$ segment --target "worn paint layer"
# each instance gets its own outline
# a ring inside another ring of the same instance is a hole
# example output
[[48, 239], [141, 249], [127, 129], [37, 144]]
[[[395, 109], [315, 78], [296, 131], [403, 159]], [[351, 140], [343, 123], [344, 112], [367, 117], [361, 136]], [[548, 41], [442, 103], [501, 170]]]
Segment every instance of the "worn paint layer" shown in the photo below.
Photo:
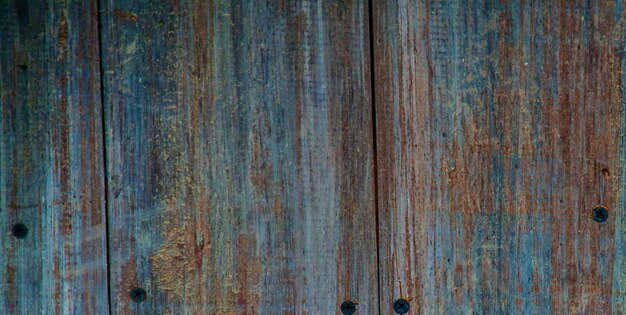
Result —
[[[361, 1], [164, 1], [156, 2], [102, 1], [102, 18], [106, 140], [108, 170], [112, 307], [113, 313], [188, 314], [272, 314], [285, 313], [334, 314], [345, 299], [359, 301], [359, 313], [368, 314], [378, 310], [375, 225], [372, 124], [368, 36], [367, 2]], [[136, 286], [147, 289], [148, 298], [140, 304], [132, 302], [128, 292]]]
[[[0, 304], [0, 314], [106, 314], [108, 310], [106, 256], [106, 222], [104, 207], [104, 184], [97, 13], [97, 3], [92, 1], [15, 1], [1, 0], [0, 5]], [[12, 225], [22, 223], [29, 231], [23, 239], [17, 239], [12, 234]]]
[[[344, 300], [357, 300], [360, 314], [381, 313], [391, 313], [394, 299], [411, 296], [411, 314], [617, 314], [626, 313], [625, 185], [624, 4], [621, 0], [562, 1], [373, 1], [377, 154], [373, 153], [368, 16], [366, 1], [169, 1], [151, 2], [95, 1], [0, 1], [0, 229], [0, 308], [4, 313], [106, 314], [108, 310], [104, 182], [109, 186], [111, 313], [188, 314], [296, 313], [333, 314]], [[377, 277], [374, 190], [374, 155], [378, 169], [380, 286]], [[100, 60], [98, 22], [103, 36], [104, 104], [100, 104]], [[609, 219], [601, 224], [592, 220], [592, 209], [599, 204], [609, 208]], [[129, 294], [136, 286], [147, 289], [147, 300], [137, 304]], [[29, 228], [25, 239], [16, 239], [10, 231], [17, 222]]]
[[[625, 184], [624, 89], [624, 1], [429, 1], [413, 1], [373, 1], [379, 190], [381, 309], [389, 308], [400, 295], [413, 297], [411, 309], [416, 314], [626, 314]], [[609, 207], [609, 220], [599, 224], [592, 219], [592, 209], [598, 204]]]

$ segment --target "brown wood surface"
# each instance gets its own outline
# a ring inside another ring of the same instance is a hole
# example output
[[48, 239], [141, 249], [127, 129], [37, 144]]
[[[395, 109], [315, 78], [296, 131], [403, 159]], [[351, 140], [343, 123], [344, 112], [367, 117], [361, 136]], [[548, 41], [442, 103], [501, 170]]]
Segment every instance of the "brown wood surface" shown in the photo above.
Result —
[[[412, 297], [410, 314], [626, 314], [625, 192], [624, 109], [624, 1], [414, 1], [374, 1], [373, 20], [379, 202], [380, 240], [381, 308], [385, 314], [399, 295]], [[609, 219], [601, 224], [592, 220], [592, 209], [597, 205], [609, 207]]]
[[[343, 300], [357, 300], [360, 314], [372, 314], [378, 311], [375, 225], [371, 91], [370, 86], [367, 3], [363, 1], [167, 1], [158, 2], [102, 1], [102, 16], [105, 111], [110, 229], [112, 313], [165, 314], [277, 314], [282, 313], [337, 314]], [[147, 300], [135, 304], [128, 294], [135, 286], [147, 290]]]
[[[106, 254], [106, 221], [104, 207], [104, 184], [100, 89], [100, 68], [98, 44], [97, 5], [96, 1], [16, 1], [0, 0], [0, 230], [0, 314], [108, 314]], [[24, 238], [15, 238], [11, 228], [16, 224], [23, 224], [28, 231]]]
[[[337, 314], [343, 300], [358, 301], [357, 314], [393, 314], [393, 302], [400, 297], [411, 298], [409, 314], [626, 314], [626, 197], [625, 4], [623, 0], [512, 0], [270, 1], [132, 1], [128, 0], [72, 1], [0, 0], [0, 229], [0, 314]], [[591, 211], [600, 204], [609, 209], [606, 222], [595, 222]], [[23, 239], [11, 231], [18, 222], [29, 230]], [[145, 301], [130, 296], [134, 288], [146, 289]]]

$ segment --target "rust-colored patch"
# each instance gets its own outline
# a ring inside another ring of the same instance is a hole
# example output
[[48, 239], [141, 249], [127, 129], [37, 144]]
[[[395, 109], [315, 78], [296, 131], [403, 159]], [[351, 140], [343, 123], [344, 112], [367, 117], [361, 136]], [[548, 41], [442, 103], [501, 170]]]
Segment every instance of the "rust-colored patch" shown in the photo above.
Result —
[[238, 235], [237, 243], [238, 247], [242, 252], [238, 258], [238, 272], [240, 276], [240, 284], [241, 288], [237, 294], [237, 304], [244, 305], [255, 306], [259, 304], [260, 300], [259, 291], [252, 286], [259, 283], [262, 270], [262, 265], [260, 260], [255, 257], [254, 253], [254, 249], [256, 246], [256, 241], [253, 234]]
[[58, 42], [59, 54], [58, 59], [60, 60], [64, 59], [66, 50], [67, 50], [68, 38], [68, 28], [66, 19], [63, 17], [59, 23], [58, 32]]
[[176, 298], [181, 298], [186, 286], [186, 279], [188, 275], [194, 271], [193, 262], [194, 256], [194, 251], [189, 241], [185, 226], [172, 228], [166, 230], [165, 242], [158, 252], [150, 258], [152, 269], [156, 278], [156, 283], [161, 290]]
[[6, 285], [8, 289], [5, 294], [5, 299], [9, 301], [9, 308], [7, 311], [10, 313], [15, 311], [16, 292], [15, 288], [15, 281], [16, 269], [15, 265], [7, 264], [5, 272], [7, 284]]
[[611, 176], [611, 174], [609, 168], [606, 166], [602, 166], [602, 173], [604, 177], [605, 180], [609, 180]]
[[156, 282], [160, 289], [175, 297], [180, 298], [185, 286], [184, 282], [187, 274], [193, 272], [193, 267], [190, 258], [193, 257], [192, 252], [188, 245], [184, 229], [179, 229], [175, 228], [167, 231], [165, 236], [166, 242], [156, 254], [150, 258], [150, 264], [156, 277]]
[[274, 215], [276, 218], [280, 218], [282, 215], [282, 203], [281, 198], [277, 197], [274, 200], [273, 211]]
[[131, 22], [137, 22], [138, 18], [136, 14], [129, 12], [117, 9], [115, 9], [112, 13], [114, 17], [122, 21]]
[[136, 263], [134, 257], [131, 257], [129, 260], [122, 264], [120, 274], [124, 277], [118, 280], [117, 286], [121, 290], [117, 292], [118, 294], [117, 299], [123, 302], [119, 304], [122, 305], [124, 314], [129, 314], [130, 310], [129, 306], [131, 303], [130, 295], [128, 293], [138, 284]]
[[260, 190], [264, 190], [270, 187], [271, 179], [271, 174], [272, 168], [268, 161], [262, 141], [263, 139], [263, 135], [258, 133], [261, 131], [257, 128], [257, 132], [251, 145], [251, 158], [250, 175], [252, 183], [256, 188]]
[[[203, 268], [204, 261], [210, 257], [211, 241], [210, 234], [206, 226], [194, 227], [187, 223], [195, 221], [187, 217], [179, 219], [177, 214], [181, 211], [175, 211], [176, 198], [172, 198], [168, 200], [169, 210], [164, 222], [165, 234], [163, 244], [157, 252], [150, 257], [150, 263], [155, 278], [155, 282], [159, 289], [167, 293], [169, 297], [179, 300], [184, 296], [197, 297], [202, 295], [202, 283], [206, 283], [208, 271]], [[205, 199], [204, 202], [197, 202], [198, 206], [208, 203]], [[200, 282], [194, 281], [200, 278]]]

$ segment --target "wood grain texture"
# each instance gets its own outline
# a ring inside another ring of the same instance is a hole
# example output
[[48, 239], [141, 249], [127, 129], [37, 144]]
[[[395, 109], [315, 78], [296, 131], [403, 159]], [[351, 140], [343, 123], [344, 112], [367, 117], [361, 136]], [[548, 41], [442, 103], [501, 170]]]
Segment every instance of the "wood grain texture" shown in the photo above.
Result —
[[[1, 0], [0, 5], [0, 227], [2, 237], [0, 243], [0, 314], [104, 314], [108, 313], [104, 195], [104, 183], [101, 116], [97, 5], [95, 1], [15, 1]], [[24, 239], [17, 239], [10, 233], [15, 223], [23, 223], [30, 230]]]
[[[381, 302], [383, 314], [400, 295], [399, 288], [402, 280], [403, 295], [413, 297], [411, 314], [626, 314], [625, 184], [624, 89], [624, 18], [626, 14], [623, 1], [416, 1], [373, 1], [377, 129], [378, 141]], [[600, 203], [610, 208], [608, 221], [599, 224], [591, 219], [592, 209]]]
[[[378, 310], [373, 163], [367, 5], [366, 1], [164, 1], [158, 2], [102, 1], [102, 18], [106, 132], [111, 260], [112, 310], [114, 314], [274, 314], [285, 313], [334, 314], [345, 299], [357, 300], [359, 313], [370, 314]], [[145, 287], [149, 296], [141, 303], [132, 302], [128, 293], [134, 287]]]

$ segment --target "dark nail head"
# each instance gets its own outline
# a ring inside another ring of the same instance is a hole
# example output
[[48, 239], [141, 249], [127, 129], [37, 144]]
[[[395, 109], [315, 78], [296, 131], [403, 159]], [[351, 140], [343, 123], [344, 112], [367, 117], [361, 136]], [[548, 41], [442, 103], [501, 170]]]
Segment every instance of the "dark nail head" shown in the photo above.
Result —
[[131, 290], [130, 295], [131, 298], [133, 302], [139, 303], [145, 300], [147, 296], [147, 295], [146, 291], [142, 288], [135, 288]]
[[12, 226], [12, 233], [16, 238], [21, 239], [25, 238], [28, 234], [28, 229], [25, 224], [19, 223]]
[[356, 305], [354, 302], [350, 301], [344, 301], [341, 305], [340, 310], [341, 308], [341, 313], [345, 315], [351, 315], [355, 313], [356, 309]]
[[593, 219], [594, 221], [599, 222], [603, 222], [607, 220], [609, 215], [608, 210], [608, 209], [602, 206], [597, 206], [593, 211], [593, 215], [592, 213]]
[[394, 304], [394, 309], [395, 313], [400, 314], [407, 314], [410, 308], [409, 302], [405, 299], [401, 299], [403, 298], [396, 300]]

